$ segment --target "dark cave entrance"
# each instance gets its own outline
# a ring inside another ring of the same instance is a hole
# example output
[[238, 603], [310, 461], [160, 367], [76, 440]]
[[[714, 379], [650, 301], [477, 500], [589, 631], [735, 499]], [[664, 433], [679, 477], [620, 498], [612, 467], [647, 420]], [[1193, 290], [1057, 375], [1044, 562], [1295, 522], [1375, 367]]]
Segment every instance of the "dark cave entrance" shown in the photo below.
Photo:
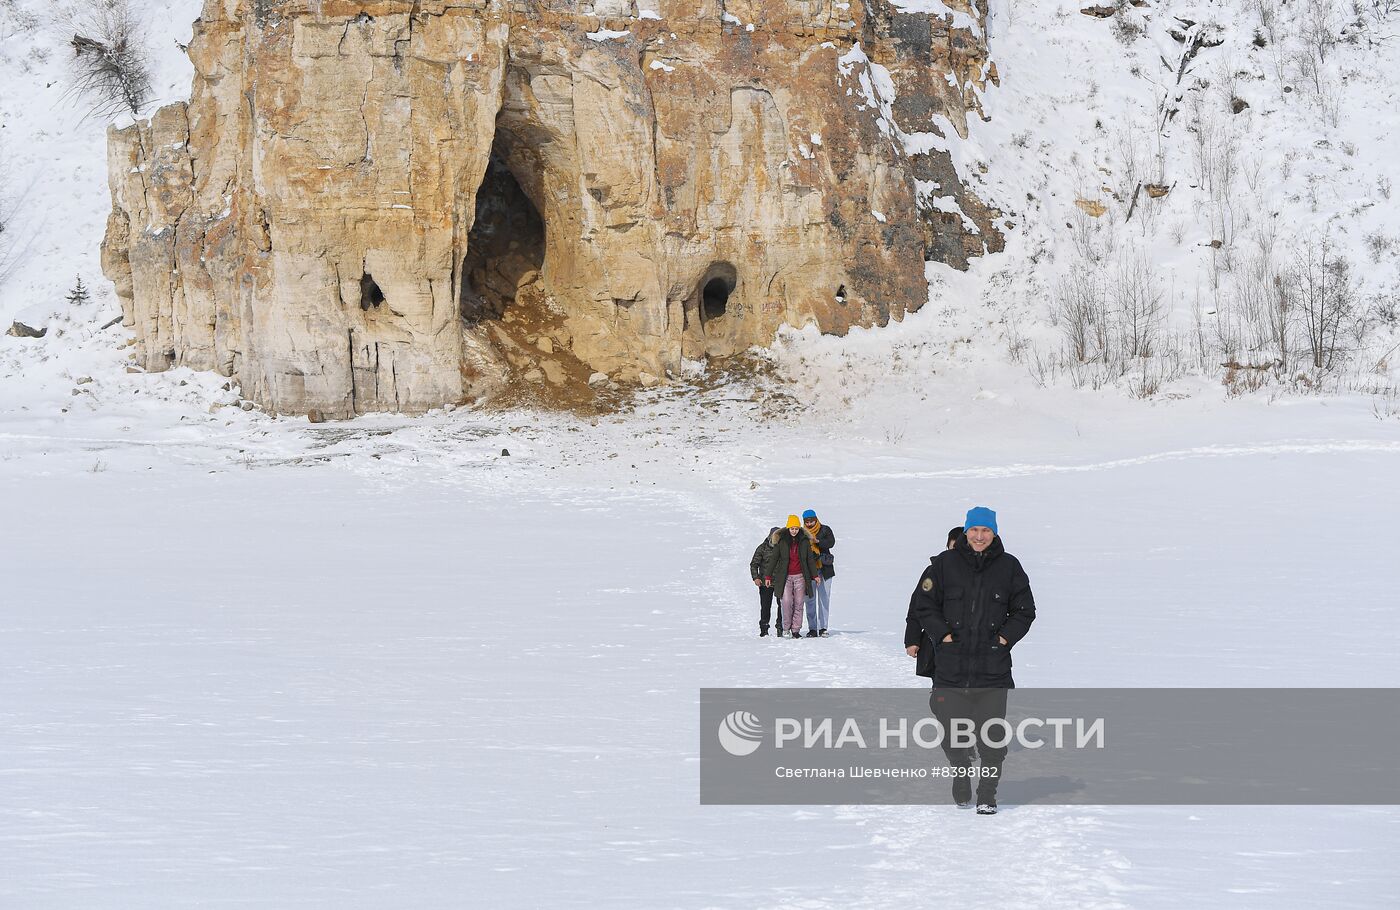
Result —
[[380, 306], [385, 303], [386, 297], [382, 290], [374, 279], [372, 275], [367, 272], [362, 276], [361, 285], [360, 305], [362, 310], [367, 310]]
[[721, 319], [729, 313], [730, 302], [738, 283], [738, 275], [734, 267], [728, 262], [716, 262], [710, 266], [698, 282], [696, 295], [686, 308], [695, 312], [702, 327], [707, 323]]
[[727, 311], [727, 304], [732, 288], [723, 278], [715, 278], [707, 282], [702, 291], [701, 316], [703, 322], [723, 317]]
[[469, 323], [501, 317], [525, 289], [539, 282], [544, 263], [546, 246], [544, 218], [525, 192], [498, 145], [493, 145], [488, 167], [477, 196], [475, 221], [468, 239], [467, 253], [462, 264], [459, 301], [461, 317]]

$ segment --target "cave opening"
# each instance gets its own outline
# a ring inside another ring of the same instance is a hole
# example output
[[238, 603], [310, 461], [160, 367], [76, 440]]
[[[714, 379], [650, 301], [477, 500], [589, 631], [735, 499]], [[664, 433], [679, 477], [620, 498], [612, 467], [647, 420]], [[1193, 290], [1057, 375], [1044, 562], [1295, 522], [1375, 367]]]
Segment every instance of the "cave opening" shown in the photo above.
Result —
[[363, 311], [378, 307], [385, 303], [387, 298], [371, 274], [367, 272], [362, 277], [360, 288], [360, 304]]
[[462, 318], [470, 323], [501, 317], [526, 289], [538, 283], [544, 266], [546, 245], [545, 222], [538, 209], [527, 195], [509, 165], [499, 140], [493, 146], [487, 169], [476, 198], [475, 221], [469, 236], [461, 271], [459, 305]]
[[701, 315], [702, 321], [708, 321], [720, 318], [726, 314], [728, 301], [732, 288], [724, 278], [716, 277], [707, 282], [704, 287], [702, 293]]
[[686, 302], [686, 326], [690, 326], [692, 312], [701, 327], [710, 322], [721, 319], [730, 313], [730, 304], [738, 284], [738, 272], [728, 261], [718, 261], [712, 263], [700, 277], [695, 286], [694, 296]]

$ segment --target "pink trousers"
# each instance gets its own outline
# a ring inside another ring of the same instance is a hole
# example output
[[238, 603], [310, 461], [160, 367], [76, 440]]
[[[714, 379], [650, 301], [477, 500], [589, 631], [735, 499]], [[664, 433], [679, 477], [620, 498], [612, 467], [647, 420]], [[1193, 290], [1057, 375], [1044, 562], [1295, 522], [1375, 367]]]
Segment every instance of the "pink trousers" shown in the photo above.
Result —
[[800, 574], [787, 576], [781, 598], [781, 628], [793, 631], [800, 631], [803, 618], [803, 609], [806, 597], [805, 588], [805, 578]]

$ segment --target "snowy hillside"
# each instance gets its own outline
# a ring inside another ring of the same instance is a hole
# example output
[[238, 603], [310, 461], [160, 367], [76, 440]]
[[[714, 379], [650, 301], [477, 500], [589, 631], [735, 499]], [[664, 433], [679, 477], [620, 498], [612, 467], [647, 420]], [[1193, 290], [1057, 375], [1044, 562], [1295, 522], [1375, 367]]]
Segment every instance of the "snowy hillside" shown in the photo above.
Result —
[[[1340, 26], [1315, 70], [1304, 68], [1305, 16], [1260, 3], [1146, 3], [1098, 19], [1057, 0], [995, 4], [989, 30], [1001, 80], [966, 140], [948, 139], [965, 173], [1012, 223], [1006, 253], [977, 260], [967, 274], [930, 266], [931, 305], [900, 323], [839, 338], [785, 331], [771, 355], [782, 378], [686, 376], [613, 415], [457, 410], [314, 425], [245, 410], [238, 391], [216, 374], [128, 372], [114, 299], [96, 264], [107, 209], [103, 126], [63, 93], [70, 36], [40, 0], [0, 0], [0, 129], [6, 221], [0, 323], [32, 310], [50, 328], [45, 338], [0, 338], [0, 908], [312, 907], [905, 908], [913, 906], [1095, 908], [1375, 908], [1395, 903], [1400, 814], [1395, 807], [1004, 807], [995, 819], [935, 807], [700, 807], [697, 690], [703, 686], [920, 686], [901, 642], [908, 595], [948, 527], [979, 502], [999, 509], [1004, 540], [1029, 571], [1041, 615], [1015, 656], [1021, 686], [1229, 687], [1400, 686], [1391, 554], [1400, 546], [1400, 423], [1384, 301], [1397, 290], [1395, 203], [1400, 48]], [[829, 640], [760, 640], [748, 556], [769, 526], [813, 506], [839, 537]], [[1293, 287], [1310, 244], [1327, 236], [1348, 267], [1356, 302], [1337, 362], [1318, 371], [1299, 321], [1270, 349], [1268, 288]], [[179, 50], [200, 3], [152, 0], [146, 8], [160, 99], [186, 94], [190, 69]], [[1147, 357], [1124, 353], [1125, 301], [1152, 300]], [[1071, 348], [1074, 301], [1088, 330], [1083, 361]], [[75, 306], [64, 300], [80, 275], [93, 298]]]
[[[92, 114], [89, 98], [72, 90], [72, 37], [86, 20], [81, 1], [71, 0], [54, 3], [25, 0], [0, 0], [0, 141], [0, 213], [4, 213], [5, 230], [0, 236], [0, 319], [6, 326], [18, 312], [37, 306], [40, 312], [60, 310], [63, 299], [80, 276], [98, 300], [116, 302], [100, 270], [98, 250], [111, 204], [107, 186], [106, 143], [107, 117]], [[189, 95], [192, 67], [179, 46], [188, 43], [201, 0], [143, 0], [141, 24], [151, 64], [152, 94], [144, 113]]]
[[[1008, 238], [1007, 253], [975, 259], [967, 275], [930, 265], [931, 307], [890, 339], [792, 346], [788, 367], [844, 374], [842, 394], [881, 382], [886, 358], [947, 375], [977, 375], [983, 388], [1056, 385], [1158, 399], [1192, 395], [1360, 394], [1382, 415], [1396, 414], [1397, 314], [1400, 310], [1400, 223], [1392, 195], [1400, 174], [1394, 143], [1400, 131], [1400, 7], [1392, 2], [1233, 0], [1209, 4], [1148, 0], [1102, 5], [1052, 0], [993, 0], [987, 30], [1001, 85], [981, 97], [987, 120], [971, 120], [968, 139], [905, 137], [906, 145], [947, 144], [963, 179], [1003, 212]], [[905, 9], [938, 9], [941, 1], [908, 0]]]

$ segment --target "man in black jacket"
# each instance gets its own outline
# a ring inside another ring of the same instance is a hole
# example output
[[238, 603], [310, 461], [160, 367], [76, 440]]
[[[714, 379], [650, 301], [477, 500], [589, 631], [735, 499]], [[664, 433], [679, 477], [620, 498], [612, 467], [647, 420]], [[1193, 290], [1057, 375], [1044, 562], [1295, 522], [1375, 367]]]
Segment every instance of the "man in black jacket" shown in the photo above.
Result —
[[[904, 639], [907, 654], [916, 660], [916, 675], [932, 679], [934, 675], [934, 647], [923, 631], [914, 615], [915, 596], [911, 596], [906, 616], [906, 623]], [[944, 551], [930, 558], [931, 563], [953, 548], [964, 532], [964, 526], [957, 526], [949, 530]]]
[[751, 577], [759, 592], [760, 607], [759, 636], [764, 638], [768, 635], [774, 595], [774, 590], [770, 579], [765, 578], [766, 568], [771, 557], [781, 529], [775, 526], [754, 551], [750, 565]]
[[813, 591], [806, 597], [805, 605], [808, 628], [808, 637], [826, 637], [828, 633], [829, 610], [831, 590], [835, 573], [832, 550], [835, 545], [835, 535], [830, 527], [820, 522], [814, 510], [809, 509], [803, 512], [803, 526], [811, 538], [811, 546], [817, 561], [818, 577], [813, 579]]
[[[934, 690], [930, 701], [945, 730], [943, 748], [956, 773], [952, 794], [960, 807], [968, 805], [971, 795], [971, 749], [951, 745], [952, 721], [971, 721], [979, 734], [987, 720], [1005, 717], [1007, 689], [1013, 688], [1011, 651], [1026, 634], [1035, 617], [1035, 606], [1028, 579], [1018, 560], [1004, 549], [997, 531], [996, 514], [990, 508], [978, 507], [968, 511], [964, 533], [952, 550], [935, 559], [923, 574], [913, 597], [912, 610], [922, 630], [935, 645]], [[996, 814], [996, 789], [1007, 748], [990, 746], [980, 738], [976, 746], [983, 765], [977, 774], [977, 813]]]

